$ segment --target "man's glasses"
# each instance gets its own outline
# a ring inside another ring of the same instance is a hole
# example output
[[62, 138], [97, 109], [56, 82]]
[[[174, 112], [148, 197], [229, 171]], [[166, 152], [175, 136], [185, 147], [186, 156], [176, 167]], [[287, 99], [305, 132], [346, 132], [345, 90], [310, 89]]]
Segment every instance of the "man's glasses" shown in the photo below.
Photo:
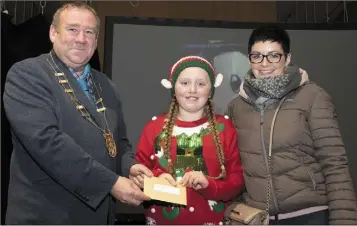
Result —
[[284, 56], [288, 54], [274, 53], [270, 53], [266, 55], [258, 53], [251, 53], [253, 54], [249, 54], [249, 59], [251, 63], [260, 63], [266, 58], [268, 62], [272, 63], [276, 63], [280, 62], [280, 61], [283, 55]]

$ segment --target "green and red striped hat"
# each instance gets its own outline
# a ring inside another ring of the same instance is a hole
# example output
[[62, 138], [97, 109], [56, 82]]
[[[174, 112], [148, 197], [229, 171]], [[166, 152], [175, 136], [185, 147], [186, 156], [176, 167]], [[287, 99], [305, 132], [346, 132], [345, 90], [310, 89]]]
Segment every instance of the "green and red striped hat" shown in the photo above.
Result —
[[213, 97], [215, 88], [219, 86], [221, 83], [223, 79], [223, 75], [221, 74], [217, 74], [216, 76], [216, 72], [214, 68], [211, 63], [207, 60], [201, 57], [197, 56], [186, 56], [177, 61], [172, 67], [171, 69], [170, 76], [169, 80], [165, 79], [161, 80], [162, 85], [166, 88], [171, 89], [171, 93], [173, 97], [175, 91], [174, 87], [176, 82], [179, 75], [184, 69], [192, 67], [197, 67], [201, 68], [207, 72], [209, 76], [212, 85], [211, 90], [211, 97]]

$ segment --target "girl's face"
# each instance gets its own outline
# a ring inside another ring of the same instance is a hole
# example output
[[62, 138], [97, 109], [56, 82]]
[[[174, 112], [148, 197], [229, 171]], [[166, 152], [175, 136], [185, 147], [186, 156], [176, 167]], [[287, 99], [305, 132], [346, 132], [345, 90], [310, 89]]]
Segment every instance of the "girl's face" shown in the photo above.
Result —
[[182, 112], [186, 114], [196, 114], [201, 112], [203, 116], [204, 108], [210, 96], [211, 90], [211, 82], [208, 73], [204, 69], [197, 67], [191, 67], [183, 70], [180, 74], [175, 84], [175, 93], [177, 101], [179, 105], [179, 112]]

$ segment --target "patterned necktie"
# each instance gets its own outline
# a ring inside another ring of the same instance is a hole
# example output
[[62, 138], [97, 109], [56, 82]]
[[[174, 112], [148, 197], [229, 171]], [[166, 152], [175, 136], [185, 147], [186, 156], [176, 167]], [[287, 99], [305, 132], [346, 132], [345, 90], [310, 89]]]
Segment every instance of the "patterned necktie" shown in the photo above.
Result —
[[74, 71], [70, 68], [70, 70], [72, 73], [76, 78], [80, 86], [85, 93], [87, 97], [88, 97], [92, 104], [95, 104], [95, 100], [93, 96], [92, 89], [92, 80], [89, 76], [88, 77], [90, 68], [88, 64], [87, 64], [84, 69], [83, 73], [81, 77], [78, 77]]

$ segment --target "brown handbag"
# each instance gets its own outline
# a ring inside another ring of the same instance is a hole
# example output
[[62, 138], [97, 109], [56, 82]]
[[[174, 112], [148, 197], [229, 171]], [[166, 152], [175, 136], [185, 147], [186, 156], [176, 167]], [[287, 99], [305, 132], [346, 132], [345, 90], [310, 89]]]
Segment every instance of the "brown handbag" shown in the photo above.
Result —
[[[266, 206], [265, 211], [257, 208], [251, 207], [239, 201], [235, 201], [230, 204], [227, 208], [224, 215], [225, 225], [269, 225], [269, 212], [271, 185], [271, 178], [269, 173], [268, 176], [268, 184], [266, 194]], [[272, 143], [273, 131], [277, 114], [285, 98], [283, 98], [280, 102], [274, 114], [272, 121], [270, 132], [269, 146], [268, 161], [268, 167], [270, 168], [272, 148]]]
[[228, 225], [268, 225], [269, 223], [269, 213], [264, 210], [259, 209], [251, 207], [243, 203], [239, 202], [235, 202], [230, 204], [225, 213], [225, 224]]

